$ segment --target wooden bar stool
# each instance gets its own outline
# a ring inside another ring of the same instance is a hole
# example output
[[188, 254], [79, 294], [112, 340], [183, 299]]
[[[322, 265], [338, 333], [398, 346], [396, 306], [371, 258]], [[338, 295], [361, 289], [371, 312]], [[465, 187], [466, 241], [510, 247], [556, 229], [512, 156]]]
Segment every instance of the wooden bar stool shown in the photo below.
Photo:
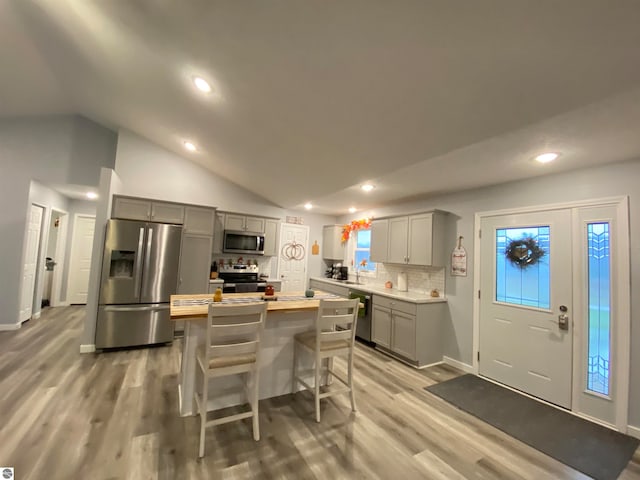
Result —
[[[253, 436], [256, 441], [260, 440], [258, 409], [258, 378], [261, 334], [268, 305], [264, 302], [247, 304], [209, 305], [208, 320], [204, 347], [197, 351], [197, 363], [203, 374], [202, 394], [194, 394], [201, 422], [199, 456], [203, 458], [205, 447], [205, 428], [246, 418], [253, 417]], [[207, 411], [209, 378], [243, 374], [245, 382], [245, 389], [250, 407], [250, 411], [207, 421]]]
[[[320, 399], [349, 391], [352, 411], [356, 411], [355, 398], [353, 384], [353, 360], [356, 326], [359, 304], [359, 298], [354, 299], [338, 299], [320, 300], [318, 312], [315, 324], [315, 330], [295, 335], [293, 377], [292, 387], [294, 394], [298, 383], [302, 384], [305, 388], [314, 394], [316, 421], [320, 423]], [[313, 373], [314, 377], [314, 384], [310, 385], [303, 379], [298, 367], [300, 351], [306, 351], [314, 357]], [[333, 370], [333, 361], [334, 356], [346, 356], [348, 365], [347, 379], [336, 374]], [[333, 377], [342, 383], [344, 387], [321, 392], [320, 381], [323, 374], [328, 378]], [[327, 365], [323, 366], [323, 359], [328, 359]]]

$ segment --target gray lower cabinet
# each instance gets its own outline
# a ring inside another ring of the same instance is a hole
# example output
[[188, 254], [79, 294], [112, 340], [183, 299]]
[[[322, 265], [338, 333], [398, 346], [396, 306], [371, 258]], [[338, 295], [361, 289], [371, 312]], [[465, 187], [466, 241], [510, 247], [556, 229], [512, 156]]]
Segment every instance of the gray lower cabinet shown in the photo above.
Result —
[[441, 332], [446, 313], [446, 302], [420, 304], [396, 300], [391, 298], [379, 295], [373, 295], [372, 340], [378, 348], [385, 350], [416, 366], [422, 366], [442, 361], [442, 345]]
[[372, 341], [377, 345], [391, 349], [391, 340], [392, 322], [391, 311], [389, 308], [373, 305], [372, 316]]

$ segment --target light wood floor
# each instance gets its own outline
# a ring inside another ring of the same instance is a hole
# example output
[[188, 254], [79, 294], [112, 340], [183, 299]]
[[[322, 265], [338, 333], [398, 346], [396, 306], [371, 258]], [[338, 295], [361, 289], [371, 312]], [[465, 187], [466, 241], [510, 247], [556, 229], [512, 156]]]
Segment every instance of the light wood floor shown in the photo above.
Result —
[[[205, 479], [209, 478], [360, 479], [575, 479], [587, 477], [525, 445], [424, 391], [423, 387], [460, 375], [459, 371], [442, 365], [419, 372], [361, 345], [357, 350], [356, 366], [358, 414], [351, 414], [347, 395], [322, 401], [322, 423], [314, 422], [312, 399], [305, 392], [260, 402], [261, 442], [253, 442], [249, 420], [211, 428], [207, 430], [207, 457], [198, 461], [198, 417], [180, 418], [177, 413], [177, 377], [181, 340], [171, 346], [82, 355], [78, 353], [84, 313], [82, 307], [46, 308], [41, 319], [29, 322], [16, 332], [0, 332], [0, 466], [14, 466], [17, 479]], [[620, 478], [640, 480], [640, 455], [639, 451]]]

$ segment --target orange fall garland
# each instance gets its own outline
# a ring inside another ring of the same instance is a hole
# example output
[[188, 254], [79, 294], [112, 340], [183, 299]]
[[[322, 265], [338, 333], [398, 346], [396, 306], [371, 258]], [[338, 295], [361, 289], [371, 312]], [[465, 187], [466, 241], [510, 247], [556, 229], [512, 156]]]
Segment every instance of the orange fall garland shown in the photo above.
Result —
[[369, 229], [371, 226], [371, 220], [368, 218], [364, 218], [366, 219], [354, 220], [350, 224], [345, 224], [342, 229], [342, 235], [341, 239], [342, 243], [347, 242], [350, 237], [350, 233], [353, 231], [356, 231], [360, 229]]

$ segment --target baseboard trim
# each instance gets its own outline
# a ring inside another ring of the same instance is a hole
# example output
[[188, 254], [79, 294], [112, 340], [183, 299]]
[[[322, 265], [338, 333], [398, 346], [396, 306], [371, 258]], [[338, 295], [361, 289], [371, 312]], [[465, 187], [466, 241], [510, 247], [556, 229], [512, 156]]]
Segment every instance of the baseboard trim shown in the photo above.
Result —
[[12, 331], [17, 330], [21, 328], [22, 322], [19, 322], [15, 324], [0, 324], [0, 331]]
[[473, 370], [473, 366], [454, 359], [447, 356], [443, 356], [443, 362], [448, 365], [463, 371], [466, 373], [474, 373]]
[[95, 344], [81, 344], [80, 347], [80, 353], [92, 353], [96, 351], [96, 349]]
[[629, 425], [627, 427], [627, 434], [636, 438], [640, 439], [640, 427], [637, 427]]

